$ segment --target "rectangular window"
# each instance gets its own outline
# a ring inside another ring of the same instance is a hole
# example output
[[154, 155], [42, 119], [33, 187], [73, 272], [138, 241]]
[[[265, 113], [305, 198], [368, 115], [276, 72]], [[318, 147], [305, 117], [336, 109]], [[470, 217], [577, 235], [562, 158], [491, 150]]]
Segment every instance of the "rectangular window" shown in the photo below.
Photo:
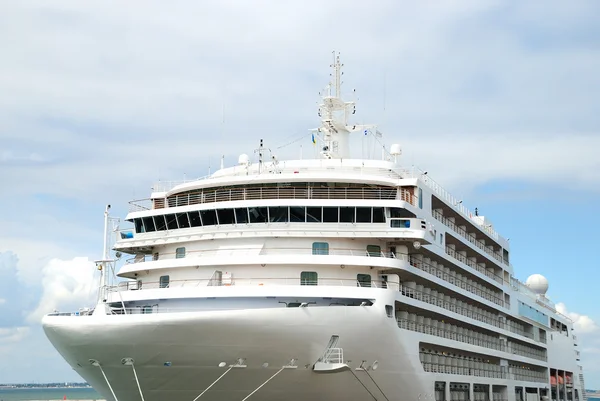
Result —
[[420, 209], [424, 208], [423, 207], [423, 193], [421, 188], [418, 188], [418, 204]]
[[216, 211], [211, 209], [209, 210], [202, 210], [200, 213], [203, 225], [204, 226], [212, 226], [217, 224], [217, 220]]
[[176, 216], [179, 227], [180, 228], [186, 228], [190, 227], [190, 223], [189, 222], [187, 213], [178, 213]]
[[166, 226], [165, 217], [164, 215], [159, 215], [161, 216], [154, 216], [154, 220], [156, 229], [158, 231], [162, 231], [166, 230]]
[[322, 222], [322, 208], [320, 207], [307, 207], [307, 222]]
[[235, 209], [236, 221], [237, 224], [246, 224], [249, 222], [248, 217], [248, 209], [246, 208], [237, 208], [239, 209]]
[[328, 255], [329, 253], [329, 244], [326, 242], [314, 242], [312, 245], [312, 254], [315, 255]]
[[176, 217], [174, 214], [170, 214], [165, 216], [167, 227], [170, 230], [178, 229], [178, 226], [177, 222]]
[[340, 222], [345, 223], [354, 223], [355, 221], [355, 208], [353, 207], [341, 207], [340, 210]]
[[169, 275], [164, 275], [166, 276], [160, 276], [159, 283], [159, 287], [162, 288], [168, 288], [169, 286]]
[[362, 287], [371, 287], [371, 275], [369, 274], [358, 274], [357, 277], [357, 286]]
[[151, 217], [145, 217], [144, 216], [143, 221], [145, 232], [152, 232], [156, 231], [153, 218]]
[[249, 210], [250, 223], [266, 223], [267, 221], [268, 212], [266, 207], [250, 207]]
[[390, 208], [390, 217], [393, 218], [416, 218], [416, 215], [409, 211], [403, 208]]
[[373, 210], [373, 223], [385, 223], [385, 221], [384, 208], [380, 207], [374, 207]]
[[289, 220], [288, 211], [288, 207], [269, 207], [269, 222], [280, 223], [287, 223]]
[[217, 212], [219, 225], [227, 225], [234, 224], [235, 220], [234, 214], [234, 210], [232, 209], [218, 209]]
[[192, 212], [188, 212], [189, 219], [191, 226], [192, 227], [198, 227], [202, 226], [202, 224], [199, 211], [190, 211]]
[[145, 233], [144, 228], [141, 217], [136, 219], [134, 219], [134, 221], [136, 233]]
[[306, 272], [301, 272], [301, 285], [313, 285], [313, 286], [318, 284], [318, 276], [317, 272], [312, 272], [304, 271]]
[[390, 220], [390, 227], [393, 228], [410, 228], [410, 220], [398, 219], [392, 219], [394, 220]]
[[323, 222], [328, 223], [338, 223], [339, 219], [338, 212], [339, 214], [339, 208], [337, 207], [323, 207]]
[[387, 317], [392, 318], [394, 317], [394, 310], [392, 305], [385, 305], [385, 308]]
[[186, 252], [186, 248], [184, 247], [178, 247], [180, 248], [176, 248], [176, 258], [185, 258]]
[[369, 256], [374, 257], [381, 257], [381, 247], [378, 245], [368, 245], [367, 248], [367, 252]]
[[372, 218], [371, 214], [372, 212], [372, 208], [368, 207], [367, 208], [363, 207], [357, 207], [356, 210], [356, 222], [359, 223], [370, 223], [372, 222]]
[[306, 208], [301, 206], [293, 206], [291, 207], [290, 208], [290, 222], [305, 222], [306, 220]]

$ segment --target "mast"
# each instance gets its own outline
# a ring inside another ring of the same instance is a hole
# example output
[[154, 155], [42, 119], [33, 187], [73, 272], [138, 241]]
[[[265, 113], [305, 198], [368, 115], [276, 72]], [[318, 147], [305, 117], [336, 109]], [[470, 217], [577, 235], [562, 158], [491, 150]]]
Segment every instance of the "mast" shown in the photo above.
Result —
[[108, 266], [109, 260], [108, 237], [109, 211], [111, 207], [110, 204], [106, 206], [104, 214], [103, 247], [102, 259], [99, 261], [98, 268], [100, 271], [100, 278], [99, 301], [102, 302], [106, 298], [105, 294], [108, 283]]

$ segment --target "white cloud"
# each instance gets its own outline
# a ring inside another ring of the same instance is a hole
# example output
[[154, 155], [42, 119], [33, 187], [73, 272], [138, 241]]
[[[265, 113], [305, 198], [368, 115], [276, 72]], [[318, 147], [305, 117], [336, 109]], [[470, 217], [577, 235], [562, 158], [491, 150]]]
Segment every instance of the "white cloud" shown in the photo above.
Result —
[[5, 346], [10, 343], [14, 343], [22, 341], [23, 339], [27, 337], [30, 331], [29, 327], [24, 326], [22, 327], [4, 328], [0, 328], [0, 346]]
[[0, 298], [0, 305], [2, 305], [6, 303], [6, 299], [2, 298]]
[[96, 271], [95, 264], [86, 258], [75, 258], [71, 260], [52, 259], [44, 267], [41, 274], [42, 278], [42, 294], [38, 306], [31, 312], [27, 316], [27, 320], [32, 323], [38, 323], [45, 314], [54, 310], [71, 311], [76, 311], [85, 306], [93, 306], [97, 287], [97, 280], [93, 279]]
[[592, 333], [597, 332], [599, 327], [596, 324], [589, 316], [585, 315], [581, 315], [577, 313], [568, 311], [564, 303], [556, 303], [556, 310], [560, 313], [570, 318], [573, 322], [574, 328], [577, 333]]

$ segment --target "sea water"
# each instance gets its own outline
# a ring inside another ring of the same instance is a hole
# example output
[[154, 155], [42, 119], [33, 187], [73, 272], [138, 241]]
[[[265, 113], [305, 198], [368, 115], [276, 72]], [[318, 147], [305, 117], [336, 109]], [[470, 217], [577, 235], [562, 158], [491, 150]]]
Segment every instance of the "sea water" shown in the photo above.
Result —
[[100, 400], [105, 399], [92, 388], [8, 388], [0, 389], [0, 401], [10, 401], [39, 400], [43, 401], [56, 400]]

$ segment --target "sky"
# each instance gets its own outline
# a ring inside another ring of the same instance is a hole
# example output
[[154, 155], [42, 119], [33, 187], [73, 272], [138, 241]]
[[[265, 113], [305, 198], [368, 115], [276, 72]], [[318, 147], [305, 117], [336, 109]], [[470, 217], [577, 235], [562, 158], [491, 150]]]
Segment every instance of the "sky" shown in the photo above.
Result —
[[600, 4], [596, 1], [372, 1], [171, 1], [58, 1], [0, 0], [0, 295], [0, 382], [40, 382], [80, 380], [47, 341], [40, 326], [41, 316], [53, 310], [74, 310], [93, 304], [97, 277], [92, 261], [101, 257], [104, 206], [112, 203], [113, 216], [125, 217], [129, 200], [148, 197], [154, 181], [201, 177], [218, 168], [222, 156], [226, 165], [234, 165], [242, 152], [253, 156], [260, 139], [282, 160], [311, 152], [310, 129], [318, 126], [317, 93], [328, 83], [332, 51], [340, 51], [344, 65], [344, 92], [358, 101], [355, 123], [377, 123], [387, 143], [401, 143], [403, 166], [419, 166], [472, 209], [478, 208], [510, 242], [515, 275], [523, 281], [532, 273], [542, 273], [550, 281], [549, 297], [576, 322], [587, 388], [600, 388], [600, 314], [597, 307], [599, 198], [600, 192], [600, 45]]

